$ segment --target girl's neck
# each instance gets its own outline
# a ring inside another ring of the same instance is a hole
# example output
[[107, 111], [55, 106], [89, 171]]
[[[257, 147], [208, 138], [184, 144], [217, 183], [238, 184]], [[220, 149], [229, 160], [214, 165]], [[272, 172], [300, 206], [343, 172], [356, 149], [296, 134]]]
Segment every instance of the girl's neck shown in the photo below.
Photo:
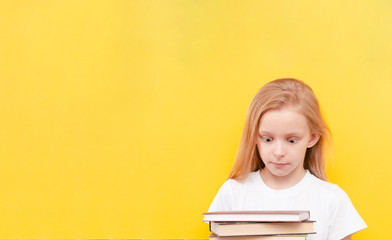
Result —
[[272, 174], [267, 168], [264, 168], [260, 170], [260, 175], [264, 183], [269, 187], [275, 190], [279, 190], [286, 189], [292, 187], [298, 183], [302, 180], [306, 173], [306, 169], [302, 169], [294, 174], [290, 174], [286, 176], [277, 176]]

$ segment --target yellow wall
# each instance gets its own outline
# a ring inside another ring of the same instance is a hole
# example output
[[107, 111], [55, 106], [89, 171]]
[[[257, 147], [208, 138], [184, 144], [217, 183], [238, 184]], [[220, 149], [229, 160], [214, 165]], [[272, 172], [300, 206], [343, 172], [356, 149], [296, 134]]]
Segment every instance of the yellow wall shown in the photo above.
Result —
[[392, 162], [390, 158], [392, 127], [392, 2], [388, 0], [378, 1], [232, 1], [170, 0], [96, 1], [22, 1], [1, 1], [0, 11], [0, 238], [207, 238], [207, 225], [201, 222], [202, 216], [230, 170], [250, 100], [258, 89], [266, 82], [279, 77], [296, 77], [310, 84], [318, 96], [334, 135], [334, 161], [328, 164], [329, 179], [344, 188], [369, 227], [355, 236], [356, 240], [383, 239], [390, 226], [392, 186]]

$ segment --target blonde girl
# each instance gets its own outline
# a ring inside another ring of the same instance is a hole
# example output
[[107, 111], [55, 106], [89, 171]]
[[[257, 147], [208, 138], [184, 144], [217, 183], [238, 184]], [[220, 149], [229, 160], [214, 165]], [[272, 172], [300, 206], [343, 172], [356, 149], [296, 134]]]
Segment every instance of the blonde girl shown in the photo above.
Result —
[[329, 129], [322, 116], [317, 99], [310, 87], [302, 81], [290, 78], [275, 80], [266, 84], [257, 92], [250, 105], [236, 158], [228, 179], [221, 187], [211, 205], [208, 211], [261, 210], [310, 210], [312, 220], [316, 221], [315, 226], [316, 234], [312, 234], [306, 239], [313, 240], [328, 240], [351, 239], [351, 235], [367, 227], [344, 191], [336, 185], [328, 182], [324, 164], [324, 147], [329, 135]]

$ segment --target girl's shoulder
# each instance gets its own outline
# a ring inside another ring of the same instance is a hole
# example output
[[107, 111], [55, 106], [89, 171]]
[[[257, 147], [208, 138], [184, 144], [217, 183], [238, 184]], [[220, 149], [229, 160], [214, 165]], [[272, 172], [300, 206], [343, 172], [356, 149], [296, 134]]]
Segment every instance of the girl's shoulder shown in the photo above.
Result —
[[344, 190], [341, 188], [336, 184], [322, 180], [313, 175], [314, 174], [309, 174], [309, 183], [311, 187], [310, 188], [311, 190], [316, 191], [320, 194], [324, 195], [325, 197], [329, 197], [333, 199], [343, 198], [347, 198], [348, 197]]
[[246, 176], [241, 179], [228, 179], [226, 182], [233, 185], [244, 185], [254, 183], [258, 181], [260, 177], [260, 173], [258, 169], [257, 171], [251, 172]]
[[230, 179], [226, 180], [222, 187], [224, 188], [228, 188], [237, 190], [245, 188], [249, 186], [250, 185], [255, 185], [259, 184], [259, 177], [260, 179], [259, 171], [255, 171], [248, 174], [245, 178], [241, 179]]

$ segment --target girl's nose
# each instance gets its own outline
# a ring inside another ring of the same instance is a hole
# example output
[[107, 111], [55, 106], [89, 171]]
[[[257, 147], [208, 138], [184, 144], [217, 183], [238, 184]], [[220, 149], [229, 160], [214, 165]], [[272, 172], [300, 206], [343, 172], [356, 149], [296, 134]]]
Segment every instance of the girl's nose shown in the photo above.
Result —
[[285, 156], [286, 153], [285, 148], [283, 143], [279, 141], [277, 141], [275, 145], [275, 147], [273, 152], [274, 156], [280, 158], [284, 156]]

